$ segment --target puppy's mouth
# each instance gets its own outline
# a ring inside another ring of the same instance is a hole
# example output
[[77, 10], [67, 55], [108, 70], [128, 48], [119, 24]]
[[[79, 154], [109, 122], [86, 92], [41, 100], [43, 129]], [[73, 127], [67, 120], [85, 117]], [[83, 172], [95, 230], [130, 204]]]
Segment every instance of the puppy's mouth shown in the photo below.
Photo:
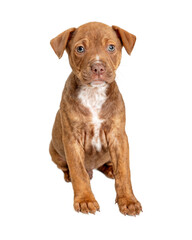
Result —
[[101, 84], [106, 83], [106, 81], [100, 80], [95, 80], [90, 83], [92, 84], [96, 84], [97, 85]]
[[106, 83], [106, 80], [105, 82], [106, 78], [102, 75], [100, 75], [96, 76], [92, 75], [90, 84], [93, 85], [98, 85]]

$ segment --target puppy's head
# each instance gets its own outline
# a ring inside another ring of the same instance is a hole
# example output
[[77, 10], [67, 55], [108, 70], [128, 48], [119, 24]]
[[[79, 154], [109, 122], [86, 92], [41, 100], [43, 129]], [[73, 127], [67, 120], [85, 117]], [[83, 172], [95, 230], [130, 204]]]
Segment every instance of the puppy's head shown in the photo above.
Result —
[[97, 85], [105, 83], [110, 83], [115, 80], [115, 73], [120, 63], [122, 47], [124, 46], [128, 54], [130, 55], [136, 41], [136, 37], [128, 32], [116, 26], [111, 27], [101, 23], [94, 22], [88, 23], [77, 28], [70, 28], [51, 40], [51, 45], [53, 49], [59, 58], [61, 58], [65, 49], [66, 49], [69, 57], [69, 61], [71, 66], [74, 73], [79, 79], [83, 84], [93, 85]]

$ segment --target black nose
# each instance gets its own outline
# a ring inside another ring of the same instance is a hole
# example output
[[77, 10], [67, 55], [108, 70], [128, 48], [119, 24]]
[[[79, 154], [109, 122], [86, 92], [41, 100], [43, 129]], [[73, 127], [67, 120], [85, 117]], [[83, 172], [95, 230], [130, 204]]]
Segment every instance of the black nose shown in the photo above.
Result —
[[101, 75], [105, 72], [105, 68], [103, 64], [101, 63], [94, 63], [91, 65], [91, 69], [93, 73], [97, 75]]

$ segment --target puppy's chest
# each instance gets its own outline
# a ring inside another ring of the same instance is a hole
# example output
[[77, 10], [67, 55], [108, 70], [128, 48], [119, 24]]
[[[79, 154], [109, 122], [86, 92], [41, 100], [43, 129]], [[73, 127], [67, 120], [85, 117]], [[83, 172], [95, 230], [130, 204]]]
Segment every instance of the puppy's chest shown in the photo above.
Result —
[[91, 114], [91, 119], [89, 118], [86, 123], [88, 131], [89, 131], [89, 139], [86, 139], [86, 145], [90, 145], [98, 151], [98, 152], [101, 151], [103, 140], [101, 136], [101, 127], [102, 123], [106, 120], [100, 118], [100, 113], [103, 105], [107, 98], [106, 94], [107, 86], [108, 85], [102, 85], [104, 86], [92, 87], [86, 86], [82, 86], [79, 92], [78, 97], [84, 107], [88, 108]]

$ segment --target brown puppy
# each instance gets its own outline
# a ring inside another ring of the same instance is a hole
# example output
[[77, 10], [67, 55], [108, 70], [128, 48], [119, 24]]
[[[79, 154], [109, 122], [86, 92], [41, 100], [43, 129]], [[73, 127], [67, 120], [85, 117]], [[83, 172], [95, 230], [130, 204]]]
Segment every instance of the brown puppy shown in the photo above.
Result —
[[116, 198], [121, 213], [131, 215], [138, 215], [142, 209], [141, 205], [134, 196], [131, 184], [129, 164], [129, 148], [127, 136], [125, 130], [125, 109], [123, 100], [115, 81], [115, 73], [120, 63], [122, 46], [124, 46], [128, 54], [130, 55], [136, 40], [135, 36], [118, 27], [114, 26], [110, 27], [101, 23], [92, 22], [81, 26], [78, 28], [70, 28], [51, 40], [51, 46], [59, 58], [61, 58], [65, 49], [67, 50], [72, 72], [66, 82], [63, 92], [59, 110], [57, 113], [52, 134], [52, 140], [50, 144], [50, 152], [52, 159], [64, 173], [64, 177], [67, 182], [71, 181], [74, 189], [74, 207], [76, 211], [84, 213], [94, 213], [99, 210], [99, 206], [92, 192], [90, 184], [90, 178], [92, 178], [92, 170], [97, 169], [105, 174], [108, 178], [115, 178]]

